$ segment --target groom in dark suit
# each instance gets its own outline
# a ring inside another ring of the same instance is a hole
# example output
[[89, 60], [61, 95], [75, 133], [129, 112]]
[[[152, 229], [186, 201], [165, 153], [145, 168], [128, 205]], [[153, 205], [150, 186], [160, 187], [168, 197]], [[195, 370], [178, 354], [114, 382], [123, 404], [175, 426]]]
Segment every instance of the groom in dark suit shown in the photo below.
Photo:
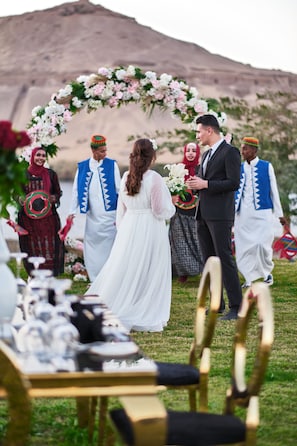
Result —
[[[197, 139], [202, 145], [211, 147], [202, 156], [198, 177], [191, 177], [187, 182], [188, 188], [199, 190], [199, 201], [196, 216], [198, 223], [198, 236], [205, 262], [209, 256], [217, 256], [221, 259], [223, 283], [227, 293], [229, 304], [229, 312], [220, 318], [224, 320], [237, 319], [237, 315], [242, 299], [242, 292], [235, 261], [232, 254], [231, 243], [231, 236], [235, 210], [234, 195], [239, 186], [241, 158], [239, 150], [226, 142], [220, 134], [220, 128], [216, 117], [210, 114], [206, 114], [197, 118]], [[225, 304], [222, 297], [220, 312], [224, 311]]]

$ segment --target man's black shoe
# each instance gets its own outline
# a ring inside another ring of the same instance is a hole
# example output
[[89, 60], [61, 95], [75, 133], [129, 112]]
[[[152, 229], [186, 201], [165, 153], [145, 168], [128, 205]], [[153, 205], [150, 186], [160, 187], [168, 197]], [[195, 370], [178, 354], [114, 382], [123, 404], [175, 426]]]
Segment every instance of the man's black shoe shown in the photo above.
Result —
[[230, 309], [228, 313], [223, 316], [218, 319], [220, 320], [236, 320], [238, 317], [237, 310], [234, 309]]
[[225, 311], [225, 304], [224, 300], [221, 300], [220, 309], [219, 307], [218, 314], [223, 314]]
[[[222, 308], [219, 308], [218, 312], [216, 313], [220, 314], [224, 314], [225, 308], [226, 307]], [[209, 311], [209, 309], [206, 309], [206, 315], [208, 315]]]

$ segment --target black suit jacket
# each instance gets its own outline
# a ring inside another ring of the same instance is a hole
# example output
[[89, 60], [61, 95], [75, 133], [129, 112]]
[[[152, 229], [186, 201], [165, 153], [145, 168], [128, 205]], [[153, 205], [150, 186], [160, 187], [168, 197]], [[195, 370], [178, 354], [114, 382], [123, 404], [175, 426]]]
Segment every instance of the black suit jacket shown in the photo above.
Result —
[[219, 146], [208, 162], [205, 173], [203, 175], [203, 163], [206, 156], [208, 156], [208, 150], [203, 154], [198, 175], [201, 178], [208, 180], [208, 188], [199, 191], [199, 201], [196, 216], [198, 220], [201, 218], [205, 220], [234, 220], [235, 206], [235, 191], [238, 189], [240, 181], [240, 174], [241, 158], [239, 150], [225, 141], [223, 141]]

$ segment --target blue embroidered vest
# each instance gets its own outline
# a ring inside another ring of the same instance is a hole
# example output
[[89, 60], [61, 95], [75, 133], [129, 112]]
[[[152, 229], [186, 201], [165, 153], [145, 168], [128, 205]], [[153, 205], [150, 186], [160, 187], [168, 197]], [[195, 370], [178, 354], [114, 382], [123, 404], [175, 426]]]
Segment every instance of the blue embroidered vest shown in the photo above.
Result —
[[[265, 209], [272, 209], [273, 205], [270, 193], [269, 165], [269, 161], [260, 160], [260, 158], [258, 162], [252, 170], [252, 177], [253, 199], [254, 205], [256, 210]], [[244, 163], [241, 164], [241, 169], [240, 184], [238, 189], [235, 194], [235, 210], [239, 212], [241, 199], [244, 191], [245, 182]]]
[[[109, 158], [104, 158], [103, 162], [98, 168], [98, 173], [104, 205], [106, 211], [112, 211], [116, 210], [117, 204], [117, 196], [114, 173], [114, 165], [115, 161]], [[78, 163], [78, 200], [81, 213], [86, 213], [89, 209], [89, 186], [93, 173], [90, 169], [89, 164], [89, 159], [88, 159]]]

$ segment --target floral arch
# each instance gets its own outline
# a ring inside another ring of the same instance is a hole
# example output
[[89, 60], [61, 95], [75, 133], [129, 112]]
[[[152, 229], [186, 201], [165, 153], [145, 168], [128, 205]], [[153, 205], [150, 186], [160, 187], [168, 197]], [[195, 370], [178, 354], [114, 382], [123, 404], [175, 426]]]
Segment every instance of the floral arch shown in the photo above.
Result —
[[[178, 118], [184, 123], [192, 125], [197, 116], [207, 112], [215, 114], [222, 126], [226, 118], [225, 113], [218, 113], [210, 109], [213, 101], [199, 98], [197, 88], [188, 86], [186, 82], [164, 73], [159, 76], [153, 71], [144, 72], [139, 68], [131, 65], [126, 68], [124, 67], [110, 68], [102, 67], [98, 69], [97, 74], [83, 75], [72, 81], [53, 95], [45, 107], [37, 106], [32, 111], [32, 118], [27, 130], [32, 140], [32, 147], [38, 145], [44, 146], [50, 156], [54, 156], [58, 149], [54, 138], [67, 131], [67, 123], [72, 120], [73, 116], [85, 108], [89, 113], [103, 107], [119, 108], [132, 102], [139, 103], [144, 111], [152, 111], [155, 106], [170, 112], [174, 118]], [[30, 151], [23, 154], [24, 158], [28, 159]]]

